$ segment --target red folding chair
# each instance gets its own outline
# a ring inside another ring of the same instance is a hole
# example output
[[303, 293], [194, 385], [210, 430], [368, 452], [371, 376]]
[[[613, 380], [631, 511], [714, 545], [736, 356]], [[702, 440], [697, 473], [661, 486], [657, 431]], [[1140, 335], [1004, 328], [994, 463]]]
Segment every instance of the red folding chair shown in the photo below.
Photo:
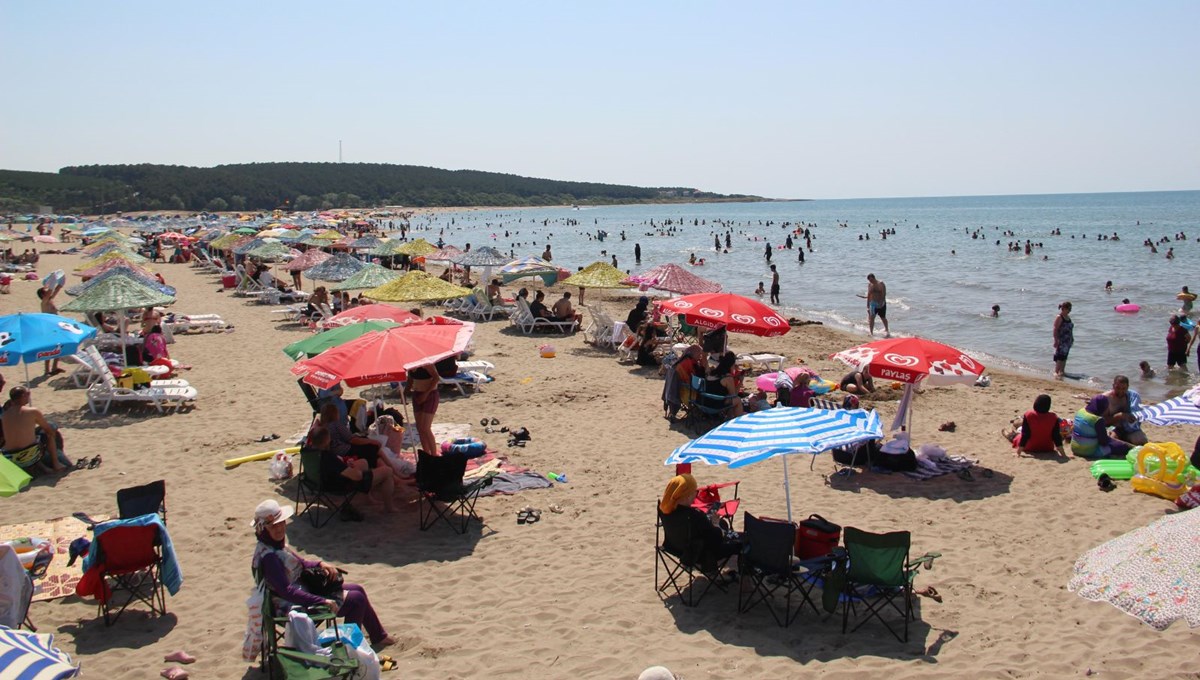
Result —
[[161, 579], [162, 557], [158, 525], [145, 526], [124, 526], [107, 529], [96, 538], [98, 549], [96, 560], [103, 583], [98, 596], [100, 609], [107, 625], [112, 626], [127, 607], [137, 601], [150, 606], [151, 615], [166, 615], [164, 588]]
[[[729, 526], [732, 526], [733, 519], [740, 505], [738, 494], [740, 481], [729, 482], [707, 485], [698, 489], [696, 498], [691, 506], [706, 513], [715, 513], [718, 519], [727, 521]], [[728, 500], [721, 500], [721, 489], [733, 487], [733, 498]]]

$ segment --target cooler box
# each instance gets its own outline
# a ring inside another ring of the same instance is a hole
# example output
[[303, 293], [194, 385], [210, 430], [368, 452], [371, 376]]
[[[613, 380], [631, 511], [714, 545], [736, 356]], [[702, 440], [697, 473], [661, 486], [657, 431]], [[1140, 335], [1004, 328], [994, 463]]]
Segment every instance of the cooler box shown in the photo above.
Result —
[[237, 282], [235, 273], [226, 273], [222, 275], [222, 283], [225, 289], [231, 289], [236, 287]]
[[797, 529], [794, 551], [796, 557], [803, 560], [825, 556], [833, 551], [838, 545], [840, 541], [841, 527], [824, 519], [821, 515], [813, 514], [807, 519], [800, 522]]

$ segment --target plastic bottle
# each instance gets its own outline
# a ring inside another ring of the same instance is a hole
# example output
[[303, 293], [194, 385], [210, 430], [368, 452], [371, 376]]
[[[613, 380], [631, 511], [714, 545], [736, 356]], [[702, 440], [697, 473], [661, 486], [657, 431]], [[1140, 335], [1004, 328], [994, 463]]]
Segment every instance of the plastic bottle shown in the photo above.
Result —
[[565, 484], [568, 483], [567, 477], [565, 473], [561, 473], [549, 472], [547, 474], [547, 478], [555, 482], [561, 483]]

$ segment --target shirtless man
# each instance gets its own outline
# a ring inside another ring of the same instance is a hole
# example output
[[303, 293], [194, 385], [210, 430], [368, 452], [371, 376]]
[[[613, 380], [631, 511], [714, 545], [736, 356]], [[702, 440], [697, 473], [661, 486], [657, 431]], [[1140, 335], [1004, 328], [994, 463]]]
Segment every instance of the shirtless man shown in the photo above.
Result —
[[1142, 431], [1134, 412], [1140, 407], [1140, 395], [1133, 391], [1129, 390], [1129, 378], [1123, 375], [1116, 375], [1113, 380], [1112, 389], [1104, 393], [1108, 398], [1109, 405], [1105, 415], [1105, 421], [1113, 426], [1113, 433], [1116, 438], [1136, 446], [1145, 445], [1148, 440], [1146, 434]]
[[10, 390], [10, 400], [5, 404], [3, 413], [0, 417], [5, 439], [4, 451], [10, 458], [31, 460], [21, 455], [31, 448], [39, 447], [38, 427], [45, 434], [46, 450], [21, 467], [27, 467], [31, 464], [36, 464], [43, 470], [49, 470], [58, 473], [64, 472], [67, 468], [60, 456], [57, 446], [57, 431], [45, 418], [40, 410], [30, 406], [31, 396], [29, 389], [23, 386], [16, 386]]
[[570, 301], [571, 296], [571, 292], [564, 292], [563, 297], [554, 304], [552, 310], [555, 317], [560, 321], [573, 321], [577, 324], [582, 323], [583, 318], [582, 314], [576, 313]]
[[884, 338], [890, 338], [890, 331], [886, 315], [886, 286], [884, 282], [877, 280], [874, 274], [867, 274], [868, 285], [865, 297], [867, 301], [869, 332], [874, 335], [875, 318], [877, 315], [882, 322], [885, 333]]

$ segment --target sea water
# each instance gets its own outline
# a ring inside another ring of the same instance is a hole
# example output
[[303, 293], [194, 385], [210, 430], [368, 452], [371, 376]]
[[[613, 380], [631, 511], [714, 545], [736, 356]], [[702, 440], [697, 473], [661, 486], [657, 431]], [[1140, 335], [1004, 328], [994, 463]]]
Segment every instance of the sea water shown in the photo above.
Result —
[[[1066, 367], [1092, 389], [1108, 384], [1114, 374], [1126, 373], [1146, 398], [1158, 399], [1197, 381], [1195, 350], [1188, 359], [1192, 375], [1165, 374], [1165, 340], [1169, 318], [1181, 305], [1175, 296], [1183, 285], [1198, 289], [1196, 264], [1200, 255], [1200, 191], [686, 204], [472, 211], [444, 214], [414, 222], [427, 238], [456, 245], [491, 246], [518, 256], [542, 254], [546, 243], [552, 244], [555, 264], [572, 270], [616, 255], [620, 269], [636, 273], [669, 261], [686, 267], [691, 254], [705, 261], [690, 271], [720, 283], [726, 290], [752, 297], [760, 280], [770, 289], [771, 275], [763, 251], [770, 242], [782, 286], [780, 314], [815, 320], [866, 335], [866, 274], [873, 273], [887, 285], [888, 313], [892, 335], [918, 335], [956, 346], [989, 365], [1047, 376], [1053, 371], [1052, 327], [1059, 303], [1072, 301], [1076, 340]], [[793, 234], [794, 249], [782, 249], [786, 236], [798, 225], [809, 225], [813, 249], [800, 264], [797, 252], [805, 240]], [[728, 254], [714, 249], [713, 237], [728, 230], [733, 230]], [[1126, 297], [1142, 307], [1138, 314], [1119, 314], [1112, 309]], [[1160, 377], [1142, 381], [1137, 365], [1148, 360]], [[1143, 242], [1164, 239], [1155, 255]], [[634, 263], [635, 243], [641, 246], [641, 264]], [[998, 318], [990, 317], [993, 304], [1001, 307]], [[1018, 252], [1008, 250], [1010, 241], [1021, 244]], [[1034, 246], [1028, 256], [1023, 249], [1027, 239]]]

